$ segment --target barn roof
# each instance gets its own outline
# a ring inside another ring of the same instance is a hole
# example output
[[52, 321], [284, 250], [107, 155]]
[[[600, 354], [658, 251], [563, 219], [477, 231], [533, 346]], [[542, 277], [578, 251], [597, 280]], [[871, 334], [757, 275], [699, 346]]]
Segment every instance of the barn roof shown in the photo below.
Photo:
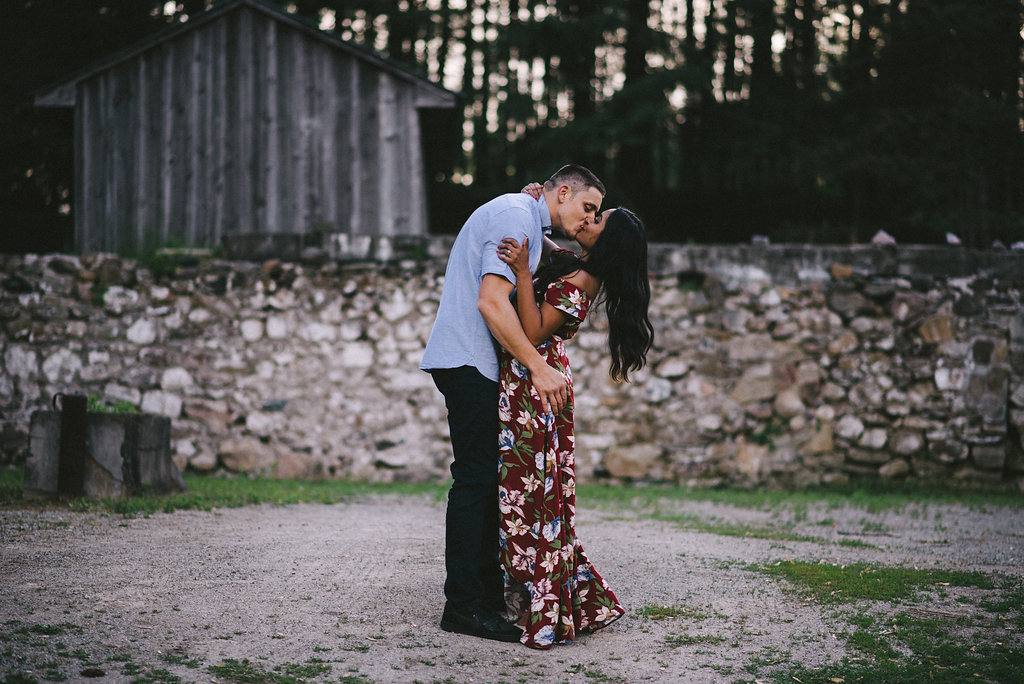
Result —
[[212, 22], [242, 7], [246, 7], [299, 31], [352, 57], [367, 63], [399, 79], [411, 83], [416, 89], [416, 106], [423, 108], [450, 108], [455, 106], [457, 96], [452, 92], [434, 83], [424, 76], [395, 61], [361, 46], [320, 29], [317, 25], [305, 18], [288, 12], [283, 8], [265, 0], [225, 0], [177, 25], [163, 29], [136, 43], [106, 56], [72, 73], [60, 81], [36, 91], [33, 99], [36, 106], [47, 107], [74, 107], [76, 98], [76, 86], [80, 82], [140, 55], [155, 47]]

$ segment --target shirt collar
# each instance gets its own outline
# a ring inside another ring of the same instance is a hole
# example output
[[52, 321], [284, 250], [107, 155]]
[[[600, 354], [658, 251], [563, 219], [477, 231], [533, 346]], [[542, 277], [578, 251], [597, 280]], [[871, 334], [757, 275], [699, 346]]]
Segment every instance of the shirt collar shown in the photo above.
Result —
[[535, 202], [535, 207], [536, 215], [540, 223], [541, 229], [545, 236], [549, 236], [552, 234], [551, 215], [545, 198], [543, 195]]

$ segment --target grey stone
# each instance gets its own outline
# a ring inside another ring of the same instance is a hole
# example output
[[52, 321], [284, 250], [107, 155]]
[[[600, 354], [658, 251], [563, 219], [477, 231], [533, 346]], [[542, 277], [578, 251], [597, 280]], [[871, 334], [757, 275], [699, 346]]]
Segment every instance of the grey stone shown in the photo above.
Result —
[[1024, 381], [1017, 383], [1010, 397], [1010, 400], [1013, 405], [1019, 408], [1024, 408]]
[[241, 473], [255, 473], [269, 470], [277, 458], [272, 449], [254, 437], [243, 437], [239, 439], [230, 439], [222, 441], [219, 446], [219, 457], [224, 466], [230, 470]]
[[242, 338], [247, 342], [255, 342], [261, 339], [264, 333], [264, 325], [263, 321], [256, 319], [248, 319], [241, 322], [239, 327]]
[[847, 452], [848, 460], [858, 464], [878, 465], [886, 463], [890, 460], [891, 456], [887, 453], [883, 451], [853, 448]]
[[720, 313], [723, 327], [731, 331], [738, 333], [743, 333], [747, 331], [747, 324], [754, 317], [752, 313], [744, 309], [728, 309]]
[[882, 428], [872, 428], [867, 430], [863, 433], [858, 441], [859, 446], [869, 449], [879, 450], [884, 448], [888, 441], [888, 435], [886, 430]]
[[655, 373], [660, 377], [674, 380], [683, 377], [689, 372], [690, 368], [689, 362], [685, 359], [677, 355], [673, 355], [666, 358], [656, 364], [655, 369]]
[[773, 347], [770, 335], [754, 334], [731, 338], [728, 343], [728, 354], [730, 359], [734, 361], [758, 361], [772, 358]]
[[212, 471], [217, 467], [218, 461], [217, 455], [210, 448], [200, 447], [194, 455], [190, 457], [188, 463], [190, 467], [202, 472]]
[[249, 414], [246, 418], [245, 425], [247, 430], [254, 435], [261, 437], [267, 437], [284, 426], [284, 418], [278, 413], [268, 413], [260, 411], [256, 411]]
[[126, 334], [127, 339], [134, 344], [143, 345], [151, 344], [157, 340], [157, 327], [154, 322], [146, 318], [141, 318], [136, 321], [127, 329]]
[[940, 367], [935, 370], [934, 375], [935, 386], [941, 391], [957, 391], [965, 387], [968, 377], [965, 371], [961, 368], [952, 368]]
[[1007, 444], [996, 444], [992, 445], [977, 445], [970, 447], [971, 459], [979, 469], [993, 471], [1002, 471], [1006, 462], [1007, 450]]
[[353, 342], [345, 345], [342, 349], [338, 359], [340, 367], [358, 369], [371, 367], [374, 363], [374, 351], [372, 346], [366, 343], [358, 342]]
[[621, 478], [628, 478], [637, 479], [647, 477], [649, 473], [654, 467], [661, 455], [661, 448], [653, 444], [639, 444], [631, 447], [619, 447], [609, 450], [605, 458], [605, 466], [611, 476]]
[[841, 417], [836, 426], [836, 434], [842, 438], [851, 441], [855, 441], [859, 439], [864, 432], [865, 427], [862, 421], [853, 415], [848, 414]]
[[908, 456], [918, 452], [925, 446], [925, 441], [921, 433], [915, 430], [900, 429], [894, 432], [889, 441], [891, 450], [902, 456]]
[[931, 458], [941, 463], [956, 463], [961, 462], [967, 459], [969, 455], [969, 449], [967, 445], [950, 437], [941, 437], [933, 439], [929, 435], [928, 442], [928, 452]]
[[656, 404], [663, 402], [672, 396], [672, 386], [670, 382], [662, 378], [654, 377], [643, 384], [641, 393], [646, 402]]
[[140, 304], [140, 297], [137, 291], [118, 286], [111, 286], [103, 293], [103, 300], [106, 311], [113, 315], [118, 316], [126, 312], [138, 308]]
[[43, 374], [50, 383], [67, 388], [74, 386], [82, 366], [82, 362], [80, 356], [67, 348], [59, 350], [44, 360], [42, 367]]
[[909, 463], [903, 459], [896, 459], [881, 466], [878, 471], [879, 476], [885, 479], [894, 479], [908, 475], [911, 471]]
[[207, 308], [196, 308], [189, 311], [187, 317], [188, 321], [195, 324], [202, 325], [208, 323], [215, 317]]
[[175, 391], [186, 390], [194, 385], [194, 380], [191, 374], [185, 368], [179, 367], [173, 367], [164, 371], [161, 377], [160, 384], [161, 388], [167, 391]]
[[182, 404], [182, 399], [176, 395], [169, 392], [161, 391], [150, 391], [143, 394], [141, 404], [141, 408], [145, 412], [168, 417], [169, 418], [176, 418], [181, 414]]
[[877, 315], [878, 309], [873, 302], [857, 292], [849, 292], [833, 291], [827, 297], [827, 307], [845, 319], [849, 320], [859, 315]]
[[34, 350], [20, 345], [12, 345], [4, 351], [4, 364], [8, 374], [22, 381], [34, 379], [39, 373], [38, 356]]
[[414, 309], [414, 303], [407, 300], [404, 293], [398, 289], [393, 295], [390, 301], [381, 304], [380, 308], [382, 317], [387, 321], [394, 323], [408, 316]]
[[699, 415], [696, 422], [697, 428], [703, 432], [716, 432], [722, 429], [723, 424], [723, 420], [720, 415], [713, 413], [707, 413]]
[[320, 458], [313, 455], [295, 451], [287, 450], [279, 456], [273, 466], [272, 475], [277, 478], [286, 479], [314, 479], [322, 477], [326, 474], [323, 463]]
[[338, 331], [337, 327], [321, 323], [314, 322], [305, 325], [298, 330], [299, 338], [309, 342], [334, 342], [338, 337]]
[[951, 317], [947, 315], [933, 315], [926, 319], [918, 328], [918, 332], [924, 341], [931, 344], [936, 344], [948, 341], [953, 339], [953, 321]]
[[748, 367], [729, 395], [741, 405], [773, 398], [776, 392], [775, 381], [770, 364], [757, 364]]
[[1007, 400], [1010, 377], [1008, 368], [1000, 366], [989, 366], [983, 370], [979, 369], [969, 375], [963, 398], [966, 407], [974, 414], [980, 417], [984, 423], [997, 424], [1004, 423], [1006, 419]]
[[737, 473], [748, 481], [755, 483], [761, 481], [764, 470], [769, 466], [769, 450], [767, 446], [751, 443], [741, 439], [735, 444], [734, 466]]
[[786, 320], [775, 326], [772, 330], [772, 338], [782, 340], [791, 338], [799, 333], [801, 329], [798, 323], [790, 320]]
[[276, 340], [286, 339], [289, 334], [290, 327], [284, 317], [279, 315], [272, 315], [267, 318], [265, 326], [266, 334], [269, 339]]
[[839, 356], [850, 353], [858, 348], [860, 343], [856, 334], [851, 331], [842, 331], [828, 343], [828, 353], [834, 356]]
[[773, 406], [776, 413], [780, 416], [787, 419], [803, 414], [807, 409], [800, 397], [799, 392], [795, 389], [791, 388], [780, 392], [775, 397]]
[[925, 310], [928, 305], [927, 299], [923, 294], [916, 292], [897, 292], [894, 297], [890, 307], [891, 314], [896, 321], [906, 321], [917, 317]]
[[135, 406], [139, 406], [142, 399], [142, 393], [137, 389], [115, 383], [108, 383], [103, 389], [104, 398], [115, 402], [122, 401], [129, 403]]
[[821, 454], [833, 452], [834, 446], [834, 427], [831, 422], [825, 421], [817, 425], [811, 432], [809, 437], [800, 448], [800, 452], [804, 454]]

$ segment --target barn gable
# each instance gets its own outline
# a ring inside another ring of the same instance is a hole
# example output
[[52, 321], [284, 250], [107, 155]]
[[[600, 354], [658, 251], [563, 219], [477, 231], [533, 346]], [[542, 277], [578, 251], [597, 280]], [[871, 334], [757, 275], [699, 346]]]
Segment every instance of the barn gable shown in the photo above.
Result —
[[231, 0], [90, 66], [35, 97], [37, 105], [75, 107], [75, 243], [80, 251], [133, 251], [147, 244], [178, 244], [206, 247], [224, 246], [235, 255], [261, 245], [316, 244], [323, 234], [338, 232], [356, 236], [414, 236], [428, 233], [419, 109], [454, 107], [455, 95], [384, 58], [325, 33], [309, 23], [261, 0]]

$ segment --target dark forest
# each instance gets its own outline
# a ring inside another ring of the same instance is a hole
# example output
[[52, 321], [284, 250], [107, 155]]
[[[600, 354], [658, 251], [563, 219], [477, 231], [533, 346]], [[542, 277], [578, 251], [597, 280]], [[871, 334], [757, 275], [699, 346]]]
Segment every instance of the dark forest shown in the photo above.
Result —
[[[429, 184], [432, 231], [453, 232], [477, 203], [546, 176], [566, 161], [588, 164], [609, 186], [606, 206], [628, 205], [644, 216], [653, 240], [669, 242], [744, 242], [759, 234], [774, 242], [859, 243], [883, 229], [902, 243], [942, 243], [950, 232], [971, 248], [1024, 241], [1024, 6], [1017, 0], [621, 0], [599, 3], [559, 0], [297, 0], [284, 6], [350, 41], [382, 52], [462, 95], [462, 111], [435, 123], [444, 133], [431, 138]], [[14, 0], [5, 4], [0, 39], [4, 58], [0, 67], [0, 252], [70, 250], [73, 215], [72, 113], [32, 107], [31, 93], [85, 65], [205, 8], [209, 2], [141, 0]]]

